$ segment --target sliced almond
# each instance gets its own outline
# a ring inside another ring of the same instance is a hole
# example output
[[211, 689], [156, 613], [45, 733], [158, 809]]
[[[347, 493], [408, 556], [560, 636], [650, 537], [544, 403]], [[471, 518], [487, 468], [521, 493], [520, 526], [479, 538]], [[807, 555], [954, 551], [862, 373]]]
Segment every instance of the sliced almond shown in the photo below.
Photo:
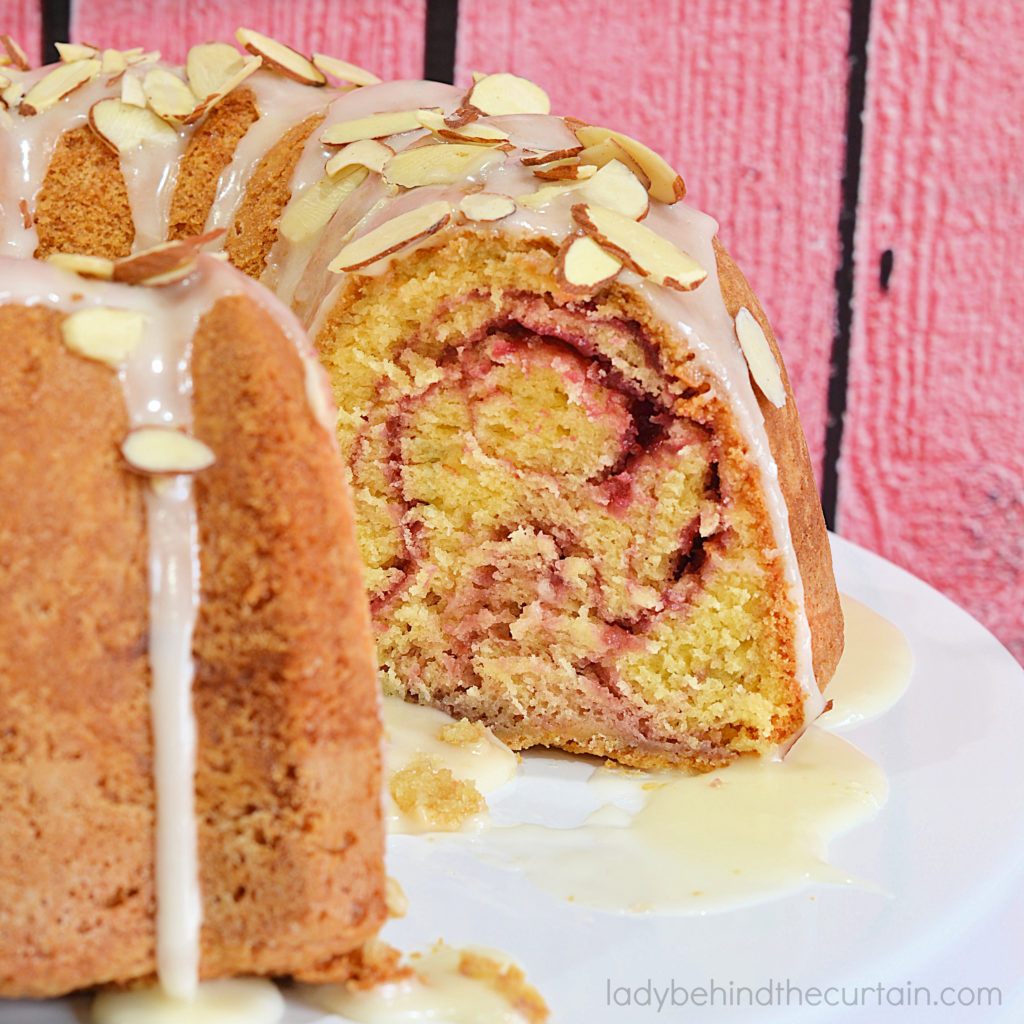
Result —
[[173, 283], [186, 277], [194, 268], [196, 256], [203, 245], [221, 237], [226, 232], [223, 228], [205, 234], [158, 245], [118, 261], [114, 266], [113, 280], [123, 283], [156, 286]]
[[124, 55], [127, 63], [131, 66], [158, 62], [161, 56], [160, 51], [146, 51], [141, 47], [137, 47], [124, 51]]
[[622, 268], [622, 261], [604, 249], [586, 234], [566, 240], [560, 248], [555, 265], [555, 276], [566, 290], [579, 293], [591, 293], [612, 280]]
[[487, 115], [550, 113], [550, 100], [546, 93], [538, 86], [528, 80], [509, 73], [498, 73], [485, 76], [474, 82], [464, 102]]
[[150, 426], [132, 429], [120, 447], [128, 464], [136, 471], [145, 475], [188, 474], [195, 473], [212, 466], [216, 459], [212, 450], [196, 438], [172, 427]]
[[325, 75], [307, 58], [293, 49], [267, 36], [253, 30], [241, 28], [234, 33], [238, 42], [251, 53], [262, 58], [267, 67], [295, 81], [314, 86], [324, 86], [327, 81]]
[[451, 203], [441, 200], [417, 208], [390, 220], [345, 246], [329, 265], [328, 269], [335, 273], [355, 270], [368, 265], [437, 232], [450, 221], [453, 211]]
[[132, 73], [125, 73], [121, 80], [121, 101], [132, 106], [143, 108], [147, 106], [146, 96], [141, 81]]
[[188, 51], [185, 68], [189, 86], [194, 95], [201, 101], [215, 94], [223, 92], [226, 85], [244, 66], [245, 58], [230, 44], [218, 42], [211, 42], [193, 46]]
[[577, 157], [583, 148], [582, 145], [574, 147], [562, 149], [557, 151], [551, 151], [540, 153], [536, 153], [530, 156], [524, 156], [521, 161], [524, 166], [538, 166], [575, 157]]
[[115, 49], [107, 49], [102, 52], [101, 58], [101, 73], [108, 75], [116, 75], [125, 71], [128, 67], [128, 63], [122, 51]]
[[112, 278], [114, 270], [114, 262], [106, 258], [82, 254], [57, 252], [51, 254], [46, 258], [47, 262], [84, 277], [108, 280]]
[[197, 98], [187, 84], [174, 73], [162, 67], [155, 67], [147, 71], [142, 83], [142, 88], [149, 108], [160, 117], [169, 121], [181, 123], [192, 113], [198, 102]]
[[735, 332], [752, 377], [766, 398], [777, 408], [782, 408], [786, 403], [787, 398], [780, 368], [762, 327], [747, 307], [740, 307], [735, 318]]
[[169, 123], [149, 109], [131, 104], [114, 97], [96, 102], [89, 110], [89, 123], [96, 134], [118, 153], [125, 153], [137, 148], [144, 143], [158, 145], [172, 145], [178, 140], [178, 133]]
[[88, 59], [58, 65], [29, 89], [19, 107], [19, 112], [23, 115], [34, 115], [55, 106], [58, 102], [92, 79], [99, 73], [101, 66], [100, 60]]
[[406, 188], [412, 188], [427, 185], [439, 185], [452, 184], [468, 176], [476, 166], [492, 157], [492, 151], [487, 148], [473, 145], [445, 144], [434, 144], [406, 150], [393, 156], [384, 167], [382, 173], [384, 180], [390, 184]]
[[568, 181], [570, 182], [557, 182], [541, 186], [531, 193], [522, 194], [515, 197], [517, 203], [530, 209], [539, 209], [563, 196], [573, 193], [578, 189], [580, 183]]
[[226, 79], [222, 79], [216, 91], [208, 94], [196, 107], [184, 123], [191, 124], [198, 120], [222, 99], [262, 66], [262, 58], [257, 56], [249, 56], [241, 59], [240, 63], [231, 66], [235, 68]]
[[99, 56], [99, 52], [97, 48], [87, 45], [58, 42], [54, 44], [61, 61], [67, 63], [79, 60], [90, 59]]
[[470, 220], [480, 222], [491, 222], [500, 220], [512, 214], [516, 208], [516, 203], [510, 196], [496, 193], [478, 192], [468, 194], [462, 197], [459, 204], [460, 211]]
[[614, 159], [600, 168], [576, 190], [583, 201], [616, 211], [635, 220], [643, 219], [649, 208], [649, 194], [642, 182], [623, 164]]
[[615, 141], [640, 167], [650, 180], [649, 190], [653, 198], [671, 204], [683, 199], [686, 191], [682, 177], [658, 154], [642, 143], [622, 133], [594, 126], [583, 126], [575, 129], [576, 136], [585, 147], [589, 147], [609, 138]]
[[508, 133], [498, 128], [476, 120], [457, 127], [449, 126], [440, 111], [424, 110], [421, 117], [421, 124], [440, 138], [449, 141], [466, 142], [478, 144], [500, 144], [509, 140]]
[[627, 167], [641, 182], [645, 189], [649, 189], [651, 184], [650, 178], [647, 174], [625, 149], [612, 138], [606, 138], [595, 144], [584, 148], [579, 155], [580, 162], [584, 164], [592, 164], [600, 168], [613, 161], [617, 161]]
[[570, 181], [583, 180], [593, 177], [598, 170], [597, 166], [590, 164], [582, 164], [575, 158], [566, 158], [533, 168], [533, 174], [542, 180], [555, 181]]
[[394, 156], [395, 152], [390, 146], [373, 139], [363, 139], [345, 146], [326, 163], [327, 175], [333, 175], [349, 167], [358, 166], [380, 173], [387, 162]]
[[20, 70], [26, 71], [30, 69], [30, 64], [27, 56], [25, 52], [17, 42], [9, 34], [1, 34], [0, 41], [11, 63]]
[[577, 204], [572, 207], [572, 215], [577, 224], [601, 246], [620, 259], [629, 269], [658, 283], [682, 291], [687, 291], [697, 287], [707, 277], [707, 272], [694, 259], [642, 224], [623, 214], [592, 204]]
[[402, 111], [386, 112], [337, 123], [327, 128], [321, 137], [323, 143], [329, 145], [343, 145], [364, 139], [382, 139], [392, 135], [420, 129], [422, 125], [420, 119], [423, 112], [420, 108]]
[[360, 86], [365, 86], [380, 83], [381, 79], [367, 70], [350, 63], [331, 56], [318, 53], [313, 53], [312, 58], [312, 64], [322, 72], [340, 81]]
[[345, 200], [366, 178], [369, 172], [362, 166], [351, 166], [345, 171], [325, 177], [302, 192], [286, 208], [280, 222], [280, 234], [292, 244], [301, 244], [318, 234]]
[[138, 347], [143, 339], [146, 315], [138, 311], [105, 307], [97, 307], [78, 311], [67, 316], [61, 323], [62, 338], [66, 347], [77, 354], [115, 368], [121, 365]]
[[24, 84], [20, 81], [14, 81], [4, 87], [0, 93], [0, 98], [7, 109], [17, 109], [24, 95]]

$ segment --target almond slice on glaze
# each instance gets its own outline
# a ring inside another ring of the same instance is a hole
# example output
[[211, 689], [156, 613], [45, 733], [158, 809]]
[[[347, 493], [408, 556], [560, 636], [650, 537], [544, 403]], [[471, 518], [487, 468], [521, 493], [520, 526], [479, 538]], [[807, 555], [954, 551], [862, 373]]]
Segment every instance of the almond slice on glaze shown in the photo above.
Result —
[[379, 113], [334, 124], [327, 128], [321, 137], [323, 143], [329, 145], [342, 145], [365, 139], [381, 139], [389, 136], [423, 128], [420, 120], [422, 109], [408, 110]]
[[178, 133], [168, 122], [149, 109], [111, 97], [93, 104], [89, 112], [89, 123], [95, 133], [115, 151], [121, 154], [130, 151], [145, 143], [160, 145], [172, 145], [178, 140]]
[[506, 195], [497, 193], [478, 192], [468, 194], [462, 197], [459, 204], [460, 211], [470, 220], [480, 222], [491, 222], [500, 220], [512, 214], [516, 208], [516, 203], [512, 198]]
[[184, 122], [197, 106], [198, 99], [189, 86], [179, 77], [165, 68], [156, 67], [147, 71], [142, 83], [142, 88], [147, 104], [152, 111], [165, 120], [180, 123]]
[[587, 180], [580, 185], [577, 190], [582, 200], [617, 212], [636, 220], [644, 219], [649, 209], [649, 194], [642, 182], [636, 177], [628, 167], [616, 160], [612, 160], [600, 168]]
[[100, 72], [101, 62], [95, 59], [88, 59], [65, 64], [60, 64], [29, 89], [19, 105], [19, 114], [30, 116], [42, 112], [56, 105], [60, 100], [69, 95], [94, 77]]
[[364, 86], [381, 83], [381, 79], [369, 71], [358, 66], [331, 56], [314, 52], [312, 56], [312, 62], [316, 68], [325, 74], [340, 81], [360, 86]]
[[382, 175], [387, 183], [406, 188], [412, 188], [427, 185], [443, 185], [452, 184], [468, 176], [476, 166], [492, 158], [493, 152], [490, 148], [472, 145], [446, 144], [432, 144], [403, 151], [392, 157], [383, 168]]
[[475, 81], [464, 101], [464, 105], [471, 106], [485, 115], [524, 114], [549, 114], [551, 107], [549, 97], [541, 88], [529, 80], [506, 72], [486, 75]]
[[3, 48], [11, 63], [20, 70], [25, 71], [30, 70], [30, 64], [27, 55], [20, 45], [8, 34], [2, 34], [0, 37], [0, 44]]
[[124, 72], [128, 66], [128, 62], [122, 51], [110, 48], [103, 51], [101, 57], [101, 73], [107, 75], [116, 75]]
[[[264, 61], [258, 56], [248, 56], [241, 59], [239, 63], [232, 65], [233, 70], [226, 79], [220, 79], [219, 84], [214, 92], [208, 94], [183, 123], [190, 124], [198, 120], [222, 99], [261, 67]], [[210, 83], [206, 82], [204, 87]], [[237, 51], [232, 51], [237, 55]]]
[[128, 464], [136, 471], [145, 475], [188, 474], [195, 473], [211, 466], [216, 460], [212, 450], [196, 438], [172, 427], [150, 426], [133, 429], [121, 444], [121, 450]]
[[67, 316], [61, 323], [62, 338], [66, 347], [77, 354], [116, 368], [136, 350], [143, 339], [146, 315], [138, 311], [106, 307], [97, 307], [78, 311]]
[[351, 271], [364, 267], [436, 232], [446, 225], [454, 212], [450, 202], [442, 200], [417, 208], [390, 220], [345, 246], [329, 265], [328, 269], [333, 272]]
[[285, 239], [294, 244], [301, 244], [316, 235], [329, 221], [340, 206], [368, 176], [369, 172], [364, 166], [354, 165], [343, 171], [323, 178], [306, 189], [287, 206], [280, 222], [280, 232]]
[[577, 204], [572, 207], [572, 215], [577, 224], [603, 248], [622, 260], [629, 269], [662, 285], [682, 291], [693, 290], [705, 279], [708, 273], [694, 259], [645, 226], [622, 214], [596, 205]]
[[218, 229], [208, 233], [170, 242], [166, 242], [115, 262], [113, 280], [121, 283], [157, 286], [174, 283], [184, 278], [194, 269], [195, 261], [201, 247], [225, 234], [225, 229]]
[[325, 168], [328, 175], [334, 175], [348, 167], [359, 166], [380, 173], [387, 162], [395, 155], [395, 151], [388, 145], [373, 139], [362, 139], [345, 146], [328, 161]]
[[75, 273], [83, 277], [105, 280], [110, 280], [113, 275], [115, 265], [112, 260], [102, 257], [73, 253], [56, 252], [47, 256], [45, 261], [61, 268]]
[[558, 160], [533, 168], [533, 174], [540, 179], [548, 181], [575, 181], [589, 179], [597, 173], [598, 167], [591, 164], [582, 164], [575, 158]]
[[780, 368], [763, 329], [755, 317], [746, 307], [740, 307], [735, 318], [735, 332], [752, 377], [769, 402], [781, 409], [786, 403], [786, 393]]
[[87, 45], [58, 42], [54, 44], [61, 62], [69, 63], [78, 60], [91, 59], [99, 56], [99, 50], [95, 47]]
[[627, 152], [624, 148], [611, 138], [606, 138], [595, 144], [584, 148], [579, 155], [581, 163], [594, 165], [600, 168], [613, 161], [617, 161], [627, 167], [643, 185], [646, 190], [650, 190], [651, 180], [649, 176]]
[[575, 129], [576, 136], [586, 148], [610, 138], [620, 146], [639, 166], [650, 181], [649, 190], [653, 198], [669, 204], [677, 202], [685, 196], [686, 188], [682, 178], [661, 156], [639, 141], [619, 132], [594, 126], [580, 126]]
[[13, 109], [18, 107], [24, 95], [24, 83], [20, 81], [14, 81], [3, 87], [2, 91], [0, 91], [0, 99], [6, 109]]
[[438, 137], [447, 141], [466, 142], [478, 144], [500, 144], [509, 140], [509, 134], [496, 127], [484, 124], [477, 120], [455, 127], [450, 126], [445, 120], [441, 112], [434, 110], [425, 110], [421, 112], [420, 122], [423, 127], [427, 128]]
[[520, 162], [525, 166], [538, 166], [578, 156], [584, 147], [580, 144], [579, 146], [541, 153], [536, 153], [530, 156], [524, 156]]
[[307, 58], [292, 48], [254, 30], [240, 28], [235, 32], [236, 39], [251, 54], [261, 57], [268, 68], [298, 82], [313, 86], [321, 86], [326, 85], [327, 80], [324, 74]]
[[125, 73], [121, 80], [121, 101], [132, 106], [143, 108], [147, 106], [146, 97], [142, 84], [135, 74]]
[[560, 248], [555, 265], [556, 278], [566, 290], [581, 293], [591, 293], [613, 279], [622, 267], [622, 261], [604, 249], [587, 234], [568, 239]]

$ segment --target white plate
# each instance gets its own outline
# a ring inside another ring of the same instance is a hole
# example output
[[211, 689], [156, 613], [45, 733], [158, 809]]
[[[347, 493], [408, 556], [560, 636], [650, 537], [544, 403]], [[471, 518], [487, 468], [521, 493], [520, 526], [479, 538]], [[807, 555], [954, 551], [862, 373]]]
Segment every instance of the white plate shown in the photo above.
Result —
[[[729, 1022], [1024, 1021], [1024, 673], [1005, 649], [965, 612], [906, 572], [840, 539], [832, 538], [839, 587], [899, 626], [910, 640], [915, 662], [910, 688], [900, 703], [881, 717], [843, 733], [882, 766], [890, 779], [890, 798], [879, 816], [832, 843], [829, 860], [853, 875], [876, 882], [880, 891], [818, 886], [753, 907], [705, 916], [618, 916], [559, 902], [507, 870], [435, 849], [428, 839], [399, 835], [391, 841], [388, 870], [402, 882], [411, 903], [407, 918], [389, 924], [384, 937], [403, 949], [423, 949], [441, 937], [453, 945], [483, 944], [505, 951], [519, 961], [551, 1007], [553, 1020], [620, 1023], [665, 1020]], [[566, 758], [529, 758], [525, 786], [546, 780], [559, 804], [588, 774]], [[67, 1024], [80, 1019], [71, 1000], [32, 1005], [0, 1002], [0, 1024]], [[327, 1020], [313, 1010], [291, 1007], [288, 1024]], [[972, 1003], [947, 1008], [933, 1004], [943, 999]]]

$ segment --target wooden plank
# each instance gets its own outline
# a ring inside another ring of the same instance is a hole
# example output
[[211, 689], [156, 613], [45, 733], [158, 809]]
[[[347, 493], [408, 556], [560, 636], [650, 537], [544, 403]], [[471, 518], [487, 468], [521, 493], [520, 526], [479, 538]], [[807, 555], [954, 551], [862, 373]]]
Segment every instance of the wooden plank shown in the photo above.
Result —
[[[1024, 64], [1024, 7], [991, 0], [979, 4], [960, 0], [910, 7], [892, 0], [874, 3], [861, 205], [858, 218], [856, 300], [849, 396], [840, 479], [839, 528], [845, 536], [874, 549], [936, 586], [984, 622], [1024, 663], [1024, 289], [1019, 285], [1024, 258], [1024, 122], [1019, 71]], [[879, 266], [886, 249], [893, 253], [887, 291], [881, 287]]]
[[0, 32], [9, 35], [22, 47], [33, 66], [40, 61], [42, 27], [41, 8], [40, 4], [19, 2], [15, 0], [0, 0]]
[[357, 63], [384, 78], [419, 78], [422, 74], [426, 0], [391, 0], [386, 4], [367, 4], [357, 0], [305, 0], [291, 4], [274, 0], [250, 0], [244, 5], [183, 2], [147, 4], [131, 0], [81, 0], [72, 5], [72, 39], [106, 47], [127, 48], [140, 45], [160, 51], [166, 60], [182, 63], [191, 44], [211, 40], [234, 41], [234, 31], [241, 25], [261, 31], [305, 53], [323, 52]]
[[555, 110], [628, 132], [665, 154], [686, 178], [692, 202], [719, 218], [721, 239], [748, 275], [780, 336], [819, 478], [826, 420], [828, 371], [835, 316], [834, 278], [839, 259], [838, 224], [844, 151], [849, 5], [841, 0], [789, 0], [757, 5], [726, 0], [664, 0], [658, 3], [624, 4], [616, 0], [561, 0], [553, 17], [551, 0], [461, 0], [456, 82], [467, 85], [472, 70], [510, 70], [539, 82], [550, 94]]

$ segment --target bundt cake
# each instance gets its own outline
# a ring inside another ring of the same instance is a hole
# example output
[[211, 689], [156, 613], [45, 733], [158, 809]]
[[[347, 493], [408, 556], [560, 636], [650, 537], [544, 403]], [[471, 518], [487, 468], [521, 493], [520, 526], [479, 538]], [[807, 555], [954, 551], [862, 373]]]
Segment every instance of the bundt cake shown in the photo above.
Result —
[[327, 382], [298, 323], [265, 289], [188, 241], [122, 259], [62, 259], [90, 276], [31, 259], [0, 259], [0, 605], [4, 609], [0, 665], [0, 996], [51, 996], [87, 986], [159, 976], [168, 992], [187, 996], [199, 977], [250, 974], [345, 978], [385, 918], [378, 685], [350, 503], [334, 439]]
[[71, 48], [57, 68], [6, 72], [9, 153], [31, 152], [3, 199], [6, 249], [24, 255], [75, 252], [119, 259], [156, 241], [220, 230], [229, 261], [276, 292], [309, 329], [334, 385], [340, 446], [349, 468], [384, 689], [487, 724], [514, 748], [545, 744], [645, 765], [678, 764], [702, 771], [746, 752], [773, 752], [817, 714], [842, 645], [842, 625], [825, 530], [799, 420], [774, 336], [748, 284], [716, 239], [716, 222], [685, 203], [683, 181], [660, 157], [628, 135], [550, 114], [544, 92], [512, 74], [478, 75], [468, 91], [431, 82], [378, 83], [359, 69], [317, 56], [311, 60], [256, 33], [241, 31], [248, 57], [221, 43], [194, 47], [183, 70], [161, 65], [151, 54]]

